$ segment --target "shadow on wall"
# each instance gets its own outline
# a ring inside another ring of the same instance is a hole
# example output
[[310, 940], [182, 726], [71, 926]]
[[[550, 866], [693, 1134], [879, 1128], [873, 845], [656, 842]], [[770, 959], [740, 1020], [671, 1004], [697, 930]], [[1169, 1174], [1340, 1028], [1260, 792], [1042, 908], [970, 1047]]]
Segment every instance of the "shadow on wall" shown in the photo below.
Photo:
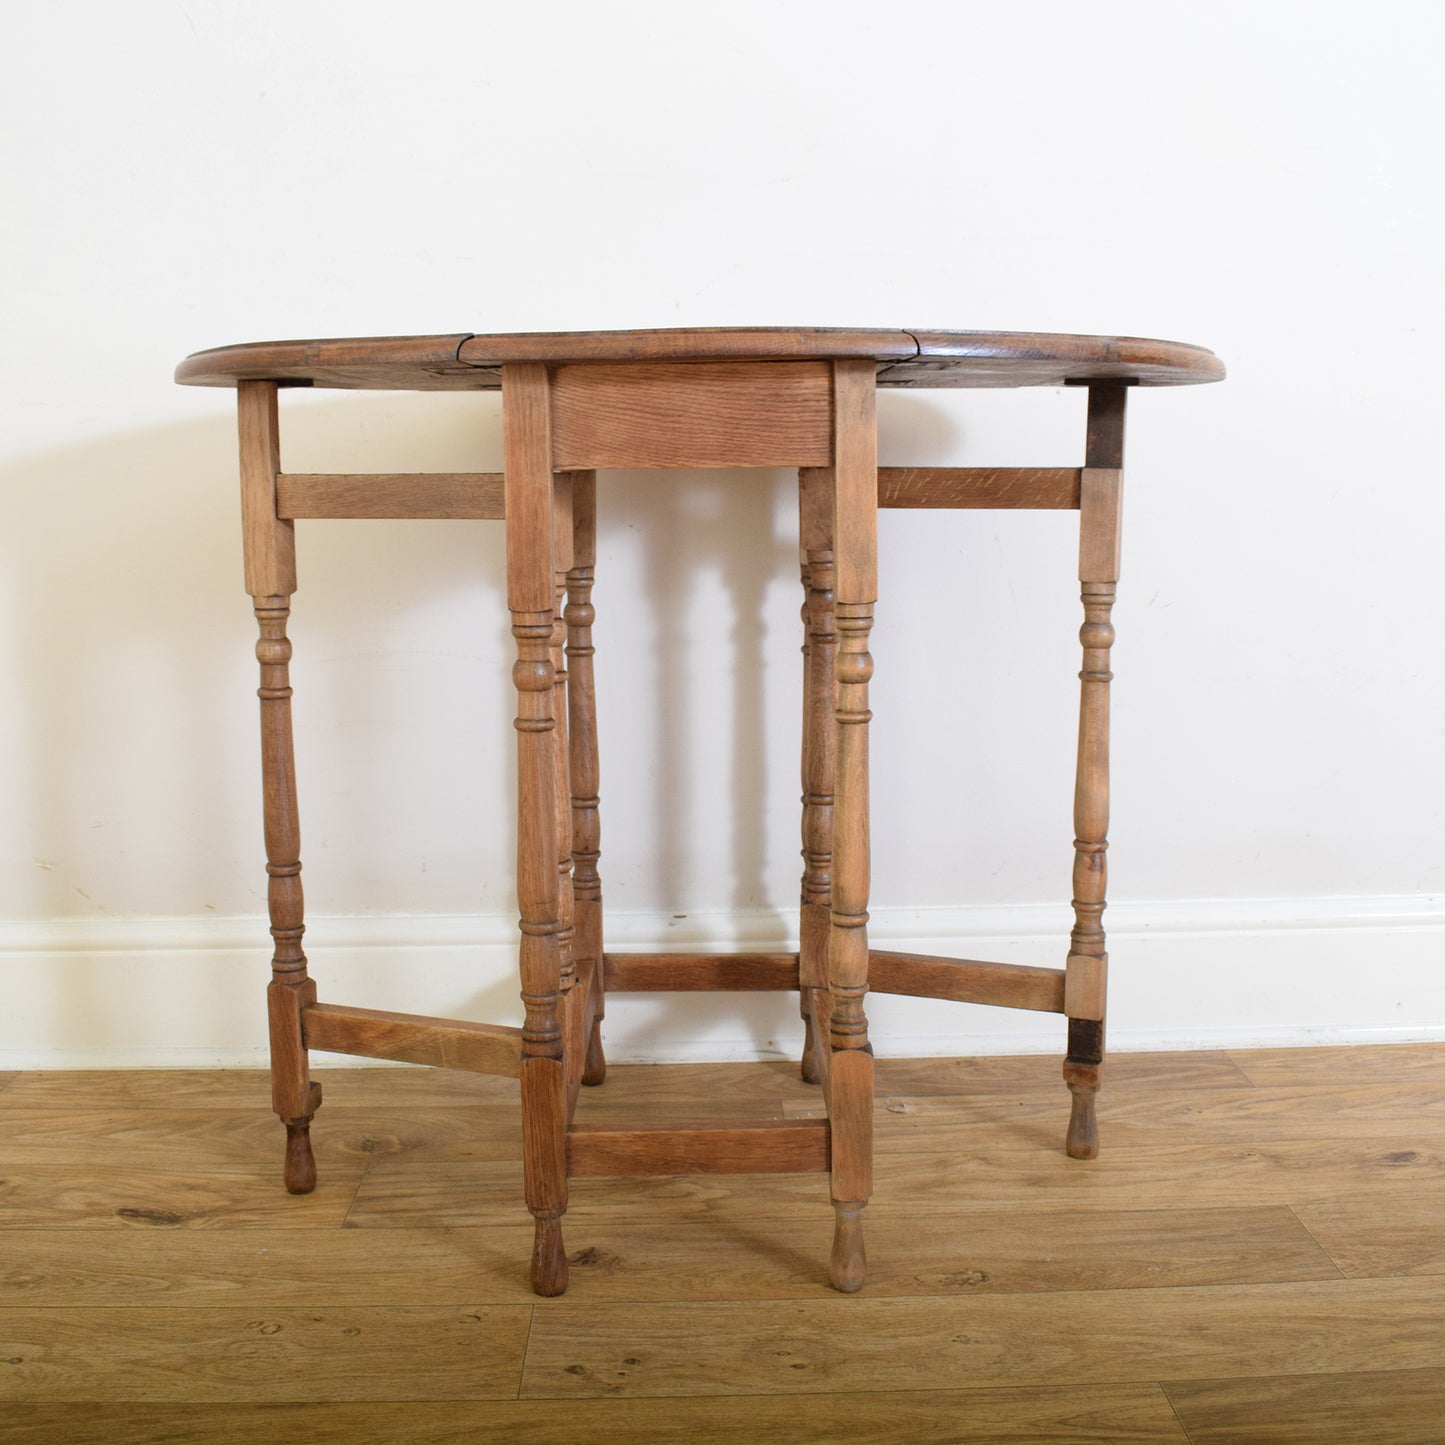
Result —
[[[0, 895], [11, 919], [105, 918], [238, 916], [264, 914], [252, 622], [241, 584], [234, 422], [228, 410], [202, 421], [108, 436], [22, 458], [3, 475], [12, 512], [3, 543], [5, 585], [10, 589], [8, 859]], [[610, 474], [601, 481], [597, 636], [602, 738], [603, 890], [614, 908], [763, 907], [796, 887], [768, 862], [779, 850], [797, 874], [796, 757], [769, 757], [770, 720], [800, 709], [795, 485], [790, 471]], [[315, 915], [380, 912], [503, 914], [514, 909], [512, 849], [515, 783], [502, 527], [485, 523], [301, 524], [296, 639], [297, 737], [308, 904]], [[284, 399], [283, 452], [290, 470], [446, 470], [501, 466], [497, 398], [321, 395]], [[515, 1010], [514, 979], [468, 988], [456, 1011], [481, 1018]], [[82, 998], [53, 1021], [57, 1038], [98, 1033]], [[709, 1020], [764, 1019], [756, 1001], [709, 999]], [[768, 638], [775, 627], [791, 638], [787, 675], [770, 675]], [[676, 1033], [671, 1000], [657, 1000], [660, 1028]], [[792, 933], [791, 910], [777, 910], [778, 933]], [[405, 986], [387, 1004], [406, 1008]]]

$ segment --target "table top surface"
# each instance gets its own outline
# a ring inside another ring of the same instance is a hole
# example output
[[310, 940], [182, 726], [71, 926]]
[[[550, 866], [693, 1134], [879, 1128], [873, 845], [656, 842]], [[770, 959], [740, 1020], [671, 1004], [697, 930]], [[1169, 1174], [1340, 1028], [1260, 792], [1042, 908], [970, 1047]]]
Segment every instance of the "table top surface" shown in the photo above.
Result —
[[1183, 343], [1139, 338], [1037, 333], [743, 327], [574, 332], [477, 334], [280, 341], [234, 345], [192, 354], [176, 370], [176, 381], [188, 385], [231, 386], [244, 379], [327, 388], [401, 390], [486, 390], [501, 387], [501, 368], [508, 363], [585, 364], [819, 360], [870, 357], [878, 364], [878, 385], [894, 387], [1017, 387], [1121, 379], [1148, 386], [1211, 382], [1224, 378], [1224, 364], [1208, 349]]

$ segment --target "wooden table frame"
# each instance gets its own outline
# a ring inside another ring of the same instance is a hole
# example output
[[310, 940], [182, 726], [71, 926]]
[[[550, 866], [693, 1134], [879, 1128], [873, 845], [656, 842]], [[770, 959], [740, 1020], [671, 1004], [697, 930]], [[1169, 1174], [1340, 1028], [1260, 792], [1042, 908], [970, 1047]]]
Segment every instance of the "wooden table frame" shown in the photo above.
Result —
[[[1117, 582], [1125, 401], [1130, 384], [1159, 377], [1121, 375], [1117, 354], [1059, 362], [1089, 392], [1085, 463], [1079, 468], [878, 468], [874, 395], [891, 367], [876, 333], [829, 333], [874, 338], [855, 355], [734, 355], [714, 341], [704, 357], [575, 356], [510, 359], [501, 338], [421, 338], [466, 347], [487, 341], [503, 394], [504, 474], [304, 475], [281, 472], [277, 391], [310, 365], [326, 384], [346, 384], [344, 366], [372, 365], [356, 385], [379, 385], [377, 367], [401, 366], [385, 343], [289, 343], [200, 354], [181, 366], [180, 380], [237, 385], [246, 576], [258, 623], [266, 854], [274, 954], [269, 1006], [274, 1108], [286, 1126], [285, 1187], [306, 1193], [317, 1181], [308, 1132], [321, 1098], [307, 1061], [312, 1049], [518, 1077], [521, 1090], [525, 1203], [536, 1221], [531, 1285], [542, 1296], [563, 1293], [568, 1278], [561, 1226], [572, 1176], [827, 1171], [836, 1218], [830, 1280], [845, 1293], [860, 1288], [866, 1267], [860, 1218], [872, 1189], [873, 1064], [864, 1005], [867, 990], [1061, 1013], [1069, 1020], [1064, 1076], [1072, 1097], [1066, 1152], [1085, 1160], [1099, 1151], [1094, 1106], [1103, 1064], [1107, 958], [1104, 930], [1108, 801], [1111, 614]], [[299, 518], [497, 518], [506, 523], [508, 603], [516, 646], [520, 972], [526, 1021], [518, 1029], [322, 1003], [306, 966], [287, 618], [296, 582], [294, 524]], [[605, 952], [600, 878], [599, 769], [592, 640], [597, 468], [742, 466], [798, 467], [804, 636], [802, 883], [798, 952], [723, 956]], [[1080, 513], [1079, 576], [1084, 613], [1073, 876], [1074, 927], [1063, 968], [1039, 968], [869, 949], [868, 721], [879, 507], [1075, 509]], [[699, 1125], [647, 1122], [626, 1129], [573, 1123], [580, 1088], [606, 1077], [600, 1029], [607, 991], [797, 990], [806, 1033], [802, 1074], [822, 1086], [827, 1118]], [[1211, 381], [1223, 372], [1208, 352], [1148, 362]], [[947, 384], [949, 356], [930, 364], [920, 342], [922, 377], [900, 384]], [[1019, 348], [1021, 373], [1040, 364]], [[277, 359], [282, 345], [312, 349]]]

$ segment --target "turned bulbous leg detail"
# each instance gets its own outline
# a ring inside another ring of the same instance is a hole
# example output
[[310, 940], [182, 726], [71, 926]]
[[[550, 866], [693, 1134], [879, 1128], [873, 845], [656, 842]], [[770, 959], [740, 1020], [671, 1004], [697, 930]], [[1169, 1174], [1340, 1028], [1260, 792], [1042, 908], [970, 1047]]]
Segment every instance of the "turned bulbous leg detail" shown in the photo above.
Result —
[[569, 1282], [567, 1261], [564, 1249], [560, 1214], [537, 1214], [535, 1218], [535, 1233], [530, 1275], [532, 1289], [538, 1296], [555, 1297], [564, 1294]]
[[287, 1134], [283, 1180], [287, 1191], [292, 1194], [308, 1194], [316, 1188], [317, 1172], [309, 1134], [312, 1116], [306, 1116], [300, 1119], [285, 1122]]
[[600, 775], [594, 668], [595, 647], [593, 636], [595, 609], [592, 602], [596, 549], [596, 473], [580, 471], [571, 474], [571, 558], [565, 577], [566, 656], [569, 672], [567, 693], [574, 932], [573, 951], [578, 967], [588, 979], [593, 1020], [586, 1039], [580, 1083], [591, 1088], [602, 1084], [607, 1074], [601, 1031], [606, 1004], [602, 976], [602, 892], [598, 865], [600, 854], [599, 786]]
[[844, 1293], [855, 1293], [862, 1287], [866, 1276], [866, 1259], [861, 1218], [865, 1204], [835, 1204], [835, 1226], [830, 1265], [830, 1282], [833, 1288]]
[[1104, 1050], [1108, 955], [1102, 918], [1106, 908], [1109, 795], [1111, 651], [1115, 638], [1112, 616], [1118, 582], [1124, 418], [1127, 386], [1110, 380], [1090, 385], [1086, 465], [1081, 474], [1079, 578], [1084, 619], [1080, 632], [1082, 659], [1074, 815], [1073, 924], [1066, 967], [1065, 1010], [1068, 1017], [1068, 1048], [1063, 1073], [1071, 1094], [1071, 1112], [1065, 1148], [1071, 1158], [1092, 1160], [1100, 1152], [1095, 1103], [1100, 1084]]
[[805, 1000], [802, 1010], [805, 1031], [803, 1049], [800, 1062], [800, 1076], [803, 1082], [810, 1084], [819, 1084], [821, 1075], [818, 1059], [818, 1045]]
[[589, 1035], [581, 1083], [586, 1086], [593, 1087], [603, 1084], [606, 1077], [606, 1063], [601, 1036], [600, 1021], [594, 1021]]

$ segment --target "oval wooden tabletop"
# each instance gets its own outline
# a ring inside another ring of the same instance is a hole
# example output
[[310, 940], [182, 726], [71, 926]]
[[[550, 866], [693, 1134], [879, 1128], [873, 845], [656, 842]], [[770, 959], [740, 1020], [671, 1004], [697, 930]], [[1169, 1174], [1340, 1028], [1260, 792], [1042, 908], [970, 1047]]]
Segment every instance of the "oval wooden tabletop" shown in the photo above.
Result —
[[1224, 376], [1224, 365], [1207, 349], [1182, 343], [1138, 338], [1035, 333], [784, 328], [706, 328], [615, 331], [452, 335], [264, 342], [229, 346], [193, 354], [177, 367], [176, 381], [190, 385], [230, 386], [243, 379], [327, 388], [429, 390], [498, 388], [501, 366], [513, 362], [576, 363], [637, 361], [786, 360], [872, 357], [878, 364], [879, 385], [907, 387], [1009, 387], [1066, 384], [1113, 377], [1147, 385], [1175, 385], [1218, 381]]

